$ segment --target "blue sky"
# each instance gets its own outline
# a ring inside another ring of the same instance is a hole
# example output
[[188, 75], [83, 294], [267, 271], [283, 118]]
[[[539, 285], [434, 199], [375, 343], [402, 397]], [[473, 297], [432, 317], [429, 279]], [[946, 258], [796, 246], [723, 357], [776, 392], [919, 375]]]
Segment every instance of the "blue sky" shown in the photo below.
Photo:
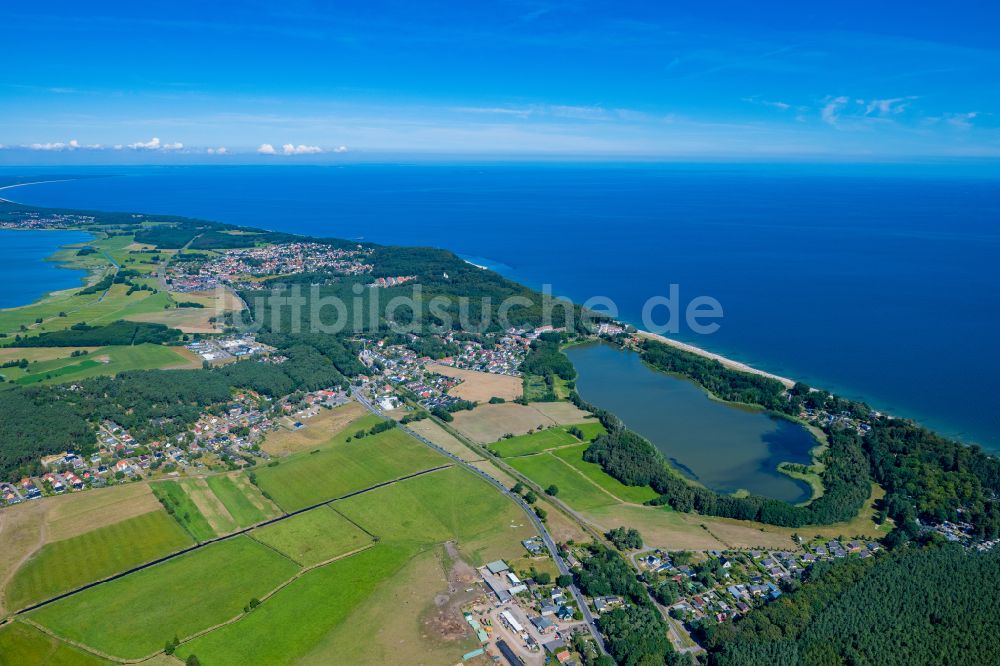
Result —
[[19, 2], [4, 9], [5, 68], [0, 69], [0, 153], [1, 163], [325, 162], [388, 155], [590, 156], [615, 158], [880, 160], [1000, 157], [1000, 11], [988, 2], [915, 3], [911, 2], [768, 3], [764, 2], [595, 2], [518, 0], [506, 2], [203, 2]]

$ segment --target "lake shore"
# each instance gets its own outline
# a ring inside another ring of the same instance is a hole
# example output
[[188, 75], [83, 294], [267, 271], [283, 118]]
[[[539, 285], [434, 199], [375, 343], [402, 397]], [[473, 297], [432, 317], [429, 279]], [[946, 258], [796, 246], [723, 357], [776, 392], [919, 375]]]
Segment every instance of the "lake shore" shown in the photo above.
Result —
[[71, 286], [43, 285], [44, 291], [36, 295], [26, 302], [4, 306], [0, 306], [0, 310], [14, 310], [39, 304], [63, 294], [72, 293], [89, 284], [94, 280], [97, 269], [82, 263], [77, 259], [76, 252], [79, 248], [93, 241], [97, 238], [94, 234], [85, 231], [54, 229], [3, 229], [15, 233], [36, 233], [41, 232], [54, 235], [69, 232], [82, 234], [87, 237], [79, 240], [72, 240], [68, 242], [57, 242], [50, 254], [40, 258], [40, 263], [53, 265], [56, 270], [63, 271], [71, 271], [78, 275], [78, 283]]

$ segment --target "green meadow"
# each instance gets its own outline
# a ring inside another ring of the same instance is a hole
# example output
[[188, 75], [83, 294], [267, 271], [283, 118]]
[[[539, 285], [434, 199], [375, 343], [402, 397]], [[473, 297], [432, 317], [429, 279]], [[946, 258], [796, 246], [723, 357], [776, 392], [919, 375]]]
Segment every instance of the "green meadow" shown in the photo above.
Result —
[[213, 538], [217, 535], [206, 518], [195, 505], [179, 482], [171, 480], [166, 480], [150, 484], [152, 491], [175, 519], [197, 542], [205, 541]]
[[599, 464], [588, 462], [583, 459], [583, 454], [587, 447], [586, 443], [577, 446], [567, 447], [550, 453], [580, 472], [589, 480], [618, 498], [626, 502], [642, 504], [659, 496], [653, 489], [647, 486], [627, 486], [604, 472]]
[[559, 427], [553, 427], [542, 431], [501, 440], [493, 444], [489, 447], [502, 457], [522, 456], [541, 452], [556, 447], [569, 445], [579, 442], [573, 435], [569, 434], [565, 428]]
[[113, 375], [130, 370], [167, 368], [192, 365], [191, 359], [183, 355], [175, 348], [160, 345], [143, 344], [135, 346], [115, 346], [103, 347], [90, 351], [86, 356], [71, 357], [72, 348], [65, 348], [65, 355], [58, 358], [30, 363], [26, 369], [14, 368], [3, 368], [4, 377], [21, 385], [58, 383], [83, 379], [100, 375]]
[[286, 557], [244, 536], [211, 545], [30, 612], [30, 618], [62, 637], [91, 646], [104, 653], [124, 659], [138, 659], [162, 649], [166, 641], [176, 636], [186, 637], [240, 615], [251, 599], [263, 597], [296, 574], [300, 568]]
[[372, 543], [373, 538], [327, 505], [315, 509], [253, 531], [250, 536], [262, 543], [284, 554], [301, 565], [306, 567], [315, 565], [363, 547]]
[[239, 620], [181, 645], [175, 653], [183, 659], [194, 653], [202, 664], [290, 664], [304, 655], [330, 631], [344, 621], [358, 605], [362, 603], [382, 581], [392, 576], [403, 567], [412, 555], [412, 550], [402, 546], [379, 545], [357, 554], [310, 571], [280, 590], [256, 609]]
[[66, 539], [47, 544], [18, 570], [6, 588], [6, 604], [9, 608], [18, 609], [177, 551], [192, 544], [190, 537], [163, 510], [156, 510]]
[[616, 503], [616, 499], [605, 492], [598, 486], [583, 476], [572, 467], [549, 453], [542, 453], [534, 455], [508, 459], [505, 461], [544, 489], [553, 484], [559, 489], [557, 497], [576, 509], [588, 509]]
[[207, 476], [206, 481], [213, 494], [220, 500], [235, 522], [238, 528], [244, 528], [276, 516], [278, 512], [269, 506], [267, 502], [255, 487], [246, 482], [240, 483], [226, 475]]
[[[254, 663], [289, 664], [301, 660], [334, 664], [342, 651], [327, 640], [355, 609], [371, 597], [376, 589], [394, 576], [417, 555], [438, 547], [444, 541], [454, 540], [465, 558], [475, 565], [499, 557], [510, 557], [521, 552], [518, 541], [533, 534], [522, 511], [482, 480], [462, 468], [451, 468], [397, 483], [333, 503], [332, 507], [378, 537], [378, 543], [369, 549], [309, 571], [265, 601], [260, 607], [236, 622], [181, 645], [176, 654], [184, 659], [193, 653], [204, 664]], [[396, 594], [380, 595], [384, 607], [372, 611], [380, 618], [408, 611], [399, 608]], [[308, 515], [327, 510], [322, 507], [302, 515]], [[288, 551], [288, 543], [279, 547]]]
[[47, 635], [36, 628], [22, 622], [16, 621], [0, 628], [0, 666], [32, 666], [36, 665], [53, 666], [96, 666], [112, 663], [79, 650], [59, 640]]
[[[342, 433], [325, 445], [269, 464], [256, 470], [257, 485], [264, 491], [283, 509], [289, 512], [328, 500], [396, 478], [444, 464], [448, 461], [426, 446], [396, 428], [349, 442], [344, 441], [350, 435]], [[363, 418], [351, 426], [351, 432], [371, 425]]]

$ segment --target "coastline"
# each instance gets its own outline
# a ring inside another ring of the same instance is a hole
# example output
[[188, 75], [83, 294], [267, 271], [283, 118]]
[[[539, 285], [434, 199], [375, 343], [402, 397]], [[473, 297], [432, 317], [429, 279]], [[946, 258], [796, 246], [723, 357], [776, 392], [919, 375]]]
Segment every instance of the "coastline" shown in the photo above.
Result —
[[727, 368], [773, 379], [779, 381], [788, 388], [794, 387], [795, 381], [788, 378], [764, 371], [701, 348], [656, 334], [641, 330], [637, 330], [637, 336], [654, 340], [684, 351], [706, 358], [717, 361]]
[[[66, 182], [79, 179], [75, 178], [64, 178], [62, 179], [57, 179], [19, 183], [15, 183], [7, 185], [0, 186], [0, 191], [30, 185], [60, 182]], [[18, 202], [13, 201], [2, 197], [0, 197], [0, 202], [22, 205]]]

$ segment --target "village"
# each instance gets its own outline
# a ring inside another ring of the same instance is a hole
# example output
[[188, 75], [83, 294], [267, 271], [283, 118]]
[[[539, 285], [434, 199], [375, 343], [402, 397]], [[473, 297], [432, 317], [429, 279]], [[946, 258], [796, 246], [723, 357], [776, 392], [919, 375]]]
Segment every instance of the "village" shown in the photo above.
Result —
[[195, 474], [226, 469], [233, 470], [269, 460], [270, 456], [259, 447], [267, 433], [280, 429], [295, 430], [304, 427], [304, 422], [320, 412], [346, 403], [351, 399], [339, 386], [275, 400], [249, 391], [237, 392], [226, 405], [203, 414], [189, 430], [168, 441], [158, 440], [139, 442], [123, 426], [106, 420], [97, 427], [98, 449], [88, 457], [69, 451], [40, 458], [43, 473], [14, 480], [0, 482], [0, 506], [16, 504], [46, 496], [70, 493], [143, 479], [176, 476], [182, 473]]
[[661, 550], [646, 551], [632, 556], [652, 596], [675, 622], [674, 627], [692, 633], [704, 622], [727, 622], [746, 614], [754, 607], [776, 600], [797, 581], [808, 568], [819, 562], [837, 560], [849, 557], [870, 558], [882, 548], [877, 541], [857, 539], [844, 543], [837, 539], [816, 539], [803, 545], [800, 551], [734, 550], [711, 550], [701, 553], [684, 551], [668, 552]]
[[268, 245], [244, 249], [230, 249], [220, 254], [200, 254], [188, 253], [174, 257], [167, 269], [165, 279], [172, 292], [184, 293], [213, 290], [223, 284], [236, 288], [257, 287], [255, 279], [281, 275], [286, 276], [320, 271], [337, 273], [343, 275], [361, 275], [372, 271], [374, 265], [366, 262], [372, 251], [359, 246], [353, 249], [343, 249], [317, 243], [302, 242]]

